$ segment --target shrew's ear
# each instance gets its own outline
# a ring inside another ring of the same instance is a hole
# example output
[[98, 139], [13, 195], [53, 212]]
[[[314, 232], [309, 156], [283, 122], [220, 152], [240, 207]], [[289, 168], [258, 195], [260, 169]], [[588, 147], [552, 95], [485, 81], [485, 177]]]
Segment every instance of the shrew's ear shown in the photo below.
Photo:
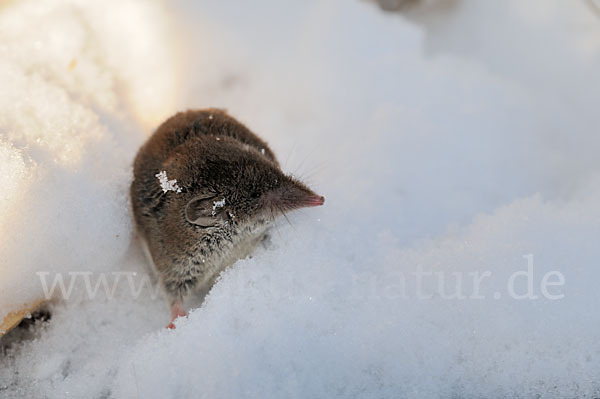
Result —
[[212, 227], [217, 225], [219, 220], [216, 216], [214, 203], [217, 199], [216, 195], [211, 193], [212, 194], [206, 194], [195, 197], [188, 202], [185, 208], [185, 217], [188, 222], [203, 227]]

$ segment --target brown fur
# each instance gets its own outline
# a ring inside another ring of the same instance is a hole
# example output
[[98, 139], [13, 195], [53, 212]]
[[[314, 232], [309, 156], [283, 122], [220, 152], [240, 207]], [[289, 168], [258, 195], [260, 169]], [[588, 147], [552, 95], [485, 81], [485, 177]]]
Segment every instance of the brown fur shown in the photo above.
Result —
[[[239, 258], [247, 255], [261, 238], [271, 222], [281, 213], [297, 208], [322, 204], [323, 200], [301, 183], [284, 174], [268, 145], [243, 125], [221, 110], [207, 109], [179, 113], [165, 121], [139, 150], [134, 163], [134, 179], [131, 186], [131, 195], [134, 217], [139, 234], [145, 242], [171, 305], [181, 300], [189, 288], [200, 286], [210, 286], [219, 272]], [[181, 192], [163, 192], [156, 175], [165, 170], [169, 179], [176, 179]], [[226, 202], [222, 208], [214, 204], [223, 198]]]

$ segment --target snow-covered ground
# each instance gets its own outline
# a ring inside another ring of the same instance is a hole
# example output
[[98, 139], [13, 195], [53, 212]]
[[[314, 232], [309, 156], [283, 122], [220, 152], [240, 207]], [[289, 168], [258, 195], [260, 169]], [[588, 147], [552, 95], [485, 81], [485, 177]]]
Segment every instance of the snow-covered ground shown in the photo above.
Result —
[[[442, 8], [433, 0], [400, 13], [384, 13], [371, 1], [153, 2], [138, 0], [83, 1], [11, 1], [0, 6], [0, 316], [43, 294], [43, 278], [49, 285], [58, 274], [75, 281], [71, 298], [52, 302], [50, 322], [36, 324], [31, 331], [14, 330], [0, 341], [0, 397], [94, 398], [237, 397], [275, 398], [600, 397], [600, 291], [595, 287], [600, 278], [600, 132], [600, 19], [589, 1], [533, 0], [454, 0]], [[164, 329], [169, 317], [166, 303], [148, 282], [148, 269], [132, 230], [127, 194], [134, 152], [159, 122], [178, 109], [223, 106], [268, 141], [287, 171], [301, 177], [328, 200], [324, 207], [297, 212], [273, 230], [269, 244], [224, 272], [200, 308], [198, 298], [189, 298], [190, 317], [179, 321], [174, 331]], [[92, 286], [103, 277], [116, 288], [114, 294], [86, 295], [86, 277]]]

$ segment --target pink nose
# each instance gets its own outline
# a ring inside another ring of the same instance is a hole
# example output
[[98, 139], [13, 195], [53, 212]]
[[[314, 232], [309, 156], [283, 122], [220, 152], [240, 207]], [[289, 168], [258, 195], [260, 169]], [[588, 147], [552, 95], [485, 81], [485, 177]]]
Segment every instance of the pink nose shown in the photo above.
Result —
[[302, 204], [305, 206], [310, 206], [308, 207], [316, 206], [320, 206], [324, 204], [325, 200], [326, 199], [322, 196], [316, 195], [311, 195], [302, 200]]

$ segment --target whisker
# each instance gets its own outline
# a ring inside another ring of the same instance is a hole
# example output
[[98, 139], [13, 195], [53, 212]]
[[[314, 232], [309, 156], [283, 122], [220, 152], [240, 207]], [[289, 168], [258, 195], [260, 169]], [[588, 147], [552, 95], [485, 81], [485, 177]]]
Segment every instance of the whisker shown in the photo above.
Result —
[[276, 219], [273, 224], [273, 228], [277, 233], [277, 234], [281, 239], [282, 237], [282, 235], [280, 230], [278, 221]]
[[284, 169], [286, 169], [291, 156], [293, 153], [297, 143], [297, 141], [294, 141], [294, 142], [291, 149], [286, 158], [284, 162]]
[[323, 171], [327, 170], [328, 163], [326, 160], [315, 165], [310, 169], [301, 175], [301, 180], [305, 182], [312, 179], [315, 175], [321, 174]]
[[292, 223], [291, 222], [285, 213], [279, 205], [277, 205], [278, 209], [279, 209], [283, 216], [291, 227], [293, 227]]

